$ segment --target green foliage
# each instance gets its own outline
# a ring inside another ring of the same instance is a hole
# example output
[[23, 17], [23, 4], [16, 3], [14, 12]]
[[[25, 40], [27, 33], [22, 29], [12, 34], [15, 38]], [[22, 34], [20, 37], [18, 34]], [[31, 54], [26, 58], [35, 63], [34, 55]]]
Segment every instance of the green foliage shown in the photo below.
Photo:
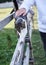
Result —
[[11, 0], [0, 0], [0, 3], [7, 2], [13, 1]]
[[9, 65], [13, 54], [14, 50], [16, 46], [17, 40], [17, 36], [14, 30], [12, 29], [6, 29], [1, 31], [0, 32], [0, 65]]

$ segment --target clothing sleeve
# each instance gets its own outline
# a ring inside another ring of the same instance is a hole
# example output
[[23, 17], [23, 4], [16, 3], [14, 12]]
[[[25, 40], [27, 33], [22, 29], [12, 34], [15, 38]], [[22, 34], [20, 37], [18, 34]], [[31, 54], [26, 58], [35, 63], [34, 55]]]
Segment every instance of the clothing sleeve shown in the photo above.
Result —
[[19, 8], [19, 9], [23, 8], [27, 9], [26, 10], [27, 13], [28, 11], [33, 4], [34, 6], [35, 1], [33, 0], [24, 0], [20, 7]]

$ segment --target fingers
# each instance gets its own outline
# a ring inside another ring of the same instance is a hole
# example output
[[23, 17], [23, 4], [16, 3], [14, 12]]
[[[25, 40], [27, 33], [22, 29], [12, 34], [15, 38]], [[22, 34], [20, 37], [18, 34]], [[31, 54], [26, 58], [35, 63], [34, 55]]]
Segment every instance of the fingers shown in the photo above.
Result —
[[23, 16], [26, 15], [26, 10], [24, 8], [22, 9], [17, 10], [16, 15], [17, 16], [19, 16], [23, 14]]
[[26, 14], [26, 12], [24, 12], [23, 15], [24, 17]]

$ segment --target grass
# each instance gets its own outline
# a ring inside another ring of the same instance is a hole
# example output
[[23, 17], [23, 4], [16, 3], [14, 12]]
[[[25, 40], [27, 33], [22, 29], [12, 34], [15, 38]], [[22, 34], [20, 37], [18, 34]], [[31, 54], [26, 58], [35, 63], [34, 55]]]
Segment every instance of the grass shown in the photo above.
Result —
[[[14, 21], [13, 23], [14, 20], [6, 26], [1, 32], [0, 30], [0, 65], [9, 65], [14, 51], [15, 47], [16, 47], [17, 39], [16, 31], [14, 29]], [[35, 26], [35, 30], [33, 30], [32, 37], [32, 39], [33, 51], [35, 63], [35, 65], [46, 65], [46, 58], [44, 56], [43, 44], [42, 43], [39, 32], [38, 33], [38, 29], [36, 29], [37, 25], [35, 23], [34, 28]], [[9, 8], [7, 9], [0, 9], [0, 19], [2, 19], [9, 14], [12, 9], [13, 8]], [[34, 21], [36, 23], [36, 15], [37, 17], [36, 9], [34, 7], [35, 12]]]

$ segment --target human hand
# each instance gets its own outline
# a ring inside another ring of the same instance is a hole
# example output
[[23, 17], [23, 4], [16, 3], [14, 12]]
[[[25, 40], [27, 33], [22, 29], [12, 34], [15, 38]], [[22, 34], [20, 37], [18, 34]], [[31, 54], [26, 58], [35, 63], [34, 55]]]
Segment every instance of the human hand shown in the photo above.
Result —
[[21, 15], [25, 16], [26, 14], [26, 10], [27, 9], [23, 8], [16, 11], [16, 17]]

